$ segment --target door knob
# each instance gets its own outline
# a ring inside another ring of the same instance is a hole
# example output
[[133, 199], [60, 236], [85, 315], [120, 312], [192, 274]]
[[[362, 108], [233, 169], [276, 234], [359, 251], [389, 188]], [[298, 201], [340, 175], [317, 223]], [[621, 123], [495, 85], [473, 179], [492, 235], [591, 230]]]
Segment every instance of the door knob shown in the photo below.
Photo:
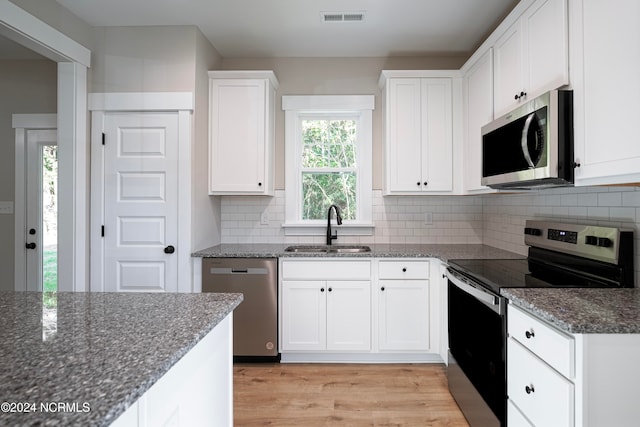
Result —
[[27, 248], [25, 249], [36, 249], [36, 243], [32, 242], [30, 243], [26, 243], [25, 247]]
[[167, 254], [173, 254], [175, 251], [175, 247], [171, 245], [168, 246], [164, 248], [164, 252]]

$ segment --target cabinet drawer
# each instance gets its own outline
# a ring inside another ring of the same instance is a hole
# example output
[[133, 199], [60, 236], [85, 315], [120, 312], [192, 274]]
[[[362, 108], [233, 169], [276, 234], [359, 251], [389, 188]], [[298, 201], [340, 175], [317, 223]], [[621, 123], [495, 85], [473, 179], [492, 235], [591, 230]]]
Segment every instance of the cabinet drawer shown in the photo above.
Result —
[[573, 426], [573, 420], [574, 385], [568, 380], [550, 367], [511, 337], [507, 346], [508, 361], [507, 374], [507, 390], [510, 401], [536, 426]]
[[574, 350], [575, 346], [573, 338], [559, 331], [539, 320], [527, 314], [513, 305], [509, 305], [508, 318], [508, 332], [509, 336], [516, 340], [561, 373], [568, 378], [574, 378]]
[[507, 409], [507, 425], [510, 427], [534, 427], [526, 418], [514, 404], [512, 400], [508, 400]]
[[378, 266], [378, 273], [379, 279], [429, 279], [429, 261], [379, 261]]
[[305, 261], [283, 261], [280, 276], [286, 280], [297, 279], [308, 280], [371, 280], [371, 263], [369, 260], [363, 261], [343, 261], [321, 260], [307, 260]]

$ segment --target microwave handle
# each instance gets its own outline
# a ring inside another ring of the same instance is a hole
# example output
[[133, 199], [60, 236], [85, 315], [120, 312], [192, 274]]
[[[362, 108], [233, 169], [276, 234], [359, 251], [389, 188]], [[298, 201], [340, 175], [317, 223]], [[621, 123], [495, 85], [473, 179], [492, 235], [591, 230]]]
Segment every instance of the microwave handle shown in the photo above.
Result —
[[525, 125], [523, 129], [521, 142], [521, 146], [524, 157], [528, 164], [530, 168], [535, 168], [528, 149], [528, 135], [530, 126], [532, 121], [535, 117], [535, 113], [531, 113], [527, 118], [525, 122]]

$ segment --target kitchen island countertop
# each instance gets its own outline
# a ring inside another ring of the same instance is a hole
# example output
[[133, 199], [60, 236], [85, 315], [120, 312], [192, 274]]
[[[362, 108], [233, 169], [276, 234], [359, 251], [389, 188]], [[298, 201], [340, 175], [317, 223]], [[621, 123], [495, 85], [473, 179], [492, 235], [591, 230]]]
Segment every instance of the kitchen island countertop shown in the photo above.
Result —
[[543, 319], [564, 331], [574, 334], [640, 334], [640, 288], [614, 289], [547, 288], [508, 288], [501, 290], [501, 294], [506, 297], [515, 305], [522, 308]]
[[33, 425], [46, 426], [105, 426], [111, 423], [142, 395], [179, 360], [224, 319], [242, 300], [242, 294], [76, 293], [0, 292], [0, 357], [2, 361], [0, 391], [3, 406], [0, 415], [0, 425], [25, 426]]
[[[437, 258], [446, 261], [453, 259], [504, 259], [525, 258], [521, 255], [482, 244], [364, 244], [371, 248], [371, 252], [352, 253], [286, 252], [286, 248], [296, 244], [221, 244], [192, 253], [193, 257], [213, 258], [236, 257], [270, 257], [275, 258], [288, 257], [387, 257], [403, 258], [428, 257]], [[335, 244], [334, 247], [340, 247], [340, 244]]]

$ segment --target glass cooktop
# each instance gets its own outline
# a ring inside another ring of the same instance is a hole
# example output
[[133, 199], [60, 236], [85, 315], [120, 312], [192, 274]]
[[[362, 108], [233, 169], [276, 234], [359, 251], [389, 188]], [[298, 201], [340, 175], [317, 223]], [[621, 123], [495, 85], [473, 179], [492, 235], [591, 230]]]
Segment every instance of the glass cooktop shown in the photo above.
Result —
[[460, 260], [453, 260], [449, 262], [450, 267], [457, 271], [489, 288], [497, 294], [501, 288], [544, 287], [573, 287], [570, 283], [565, 282], [561, 285], [555, 285], [546, 281], [534, 277], [529, 268], [529, 263], [527, 259], [464, 259]]

